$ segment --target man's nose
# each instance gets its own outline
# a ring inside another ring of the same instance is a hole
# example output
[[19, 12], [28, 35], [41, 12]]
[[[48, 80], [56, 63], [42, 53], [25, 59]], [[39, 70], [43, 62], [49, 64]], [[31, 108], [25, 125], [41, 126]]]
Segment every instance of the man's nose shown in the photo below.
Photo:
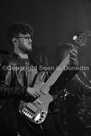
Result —
[[32, 42], [32, 40], [33, 39], [29, 38], [29, 42]]

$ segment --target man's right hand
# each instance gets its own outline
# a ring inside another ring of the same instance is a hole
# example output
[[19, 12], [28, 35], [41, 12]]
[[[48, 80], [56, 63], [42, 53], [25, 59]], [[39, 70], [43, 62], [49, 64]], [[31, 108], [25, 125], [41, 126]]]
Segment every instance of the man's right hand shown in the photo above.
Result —
[[35, 98], [40, 96], [39, 91], [39, 90], [35, 88], [27, 87], [27, 93], [31, 96], [35, 97]]

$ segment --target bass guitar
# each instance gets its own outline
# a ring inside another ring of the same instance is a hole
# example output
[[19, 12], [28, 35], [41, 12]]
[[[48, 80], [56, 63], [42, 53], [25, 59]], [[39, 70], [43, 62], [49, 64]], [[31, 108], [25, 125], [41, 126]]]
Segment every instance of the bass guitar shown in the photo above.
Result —
[[[30, 121], [36, 124], [40, 124], [46, 119], [48, 111], [48, 107], [49, 105], [53, 100], [52, 94], [51, 96], [49, 93], [50, 87], [54, 84], [63, 71], [64, 71], [65, 67], [67, 67], [68, 62], [69, 64], [70, 58], [70, 54], [68, 54], [61, 63], [52, 74], [48, 79], [46, 82], [41, 82], [37, 84], [34, 84], [34, 88], [37, 88], [39, 90], [39, 94], [40, 94], [39, 98], [38, 98], [31, 103], [31, 102], [20, 101], [19, 109], [19, 113], [23, 115]], [[43, 76], [44, 72], [40, 72], [38, 76], [39, 76], [38, 78], [42, 76]]]

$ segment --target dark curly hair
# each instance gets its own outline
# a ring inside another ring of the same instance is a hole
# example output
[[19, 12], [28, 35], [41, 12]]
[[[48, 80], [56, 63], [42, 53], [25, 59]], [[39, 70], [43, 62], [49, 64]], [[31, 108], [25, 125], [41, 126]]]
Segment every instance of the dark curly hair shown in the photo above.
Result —
[[9, 27], [7, 34], [9, 41], [12, 41], [12, 38], [17, 37], [20, 33], [25, 34], [29, 33], [32, 37], [34, 30], [31, 25], [26, 24], [28, 23], [21, 22], [17, 22], [13, 24]]

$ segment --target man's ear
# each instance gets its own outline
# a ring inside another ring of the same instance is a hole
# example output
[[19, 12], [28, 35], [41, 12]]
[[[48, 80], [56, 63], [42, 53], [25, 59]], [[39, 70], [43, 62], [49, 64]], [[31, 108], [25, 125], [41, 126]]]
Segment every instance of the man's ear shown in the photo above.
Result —
[[18, 42], [17, 38], [12, 38], [12, 41], [14, 45], [18, 44]]

